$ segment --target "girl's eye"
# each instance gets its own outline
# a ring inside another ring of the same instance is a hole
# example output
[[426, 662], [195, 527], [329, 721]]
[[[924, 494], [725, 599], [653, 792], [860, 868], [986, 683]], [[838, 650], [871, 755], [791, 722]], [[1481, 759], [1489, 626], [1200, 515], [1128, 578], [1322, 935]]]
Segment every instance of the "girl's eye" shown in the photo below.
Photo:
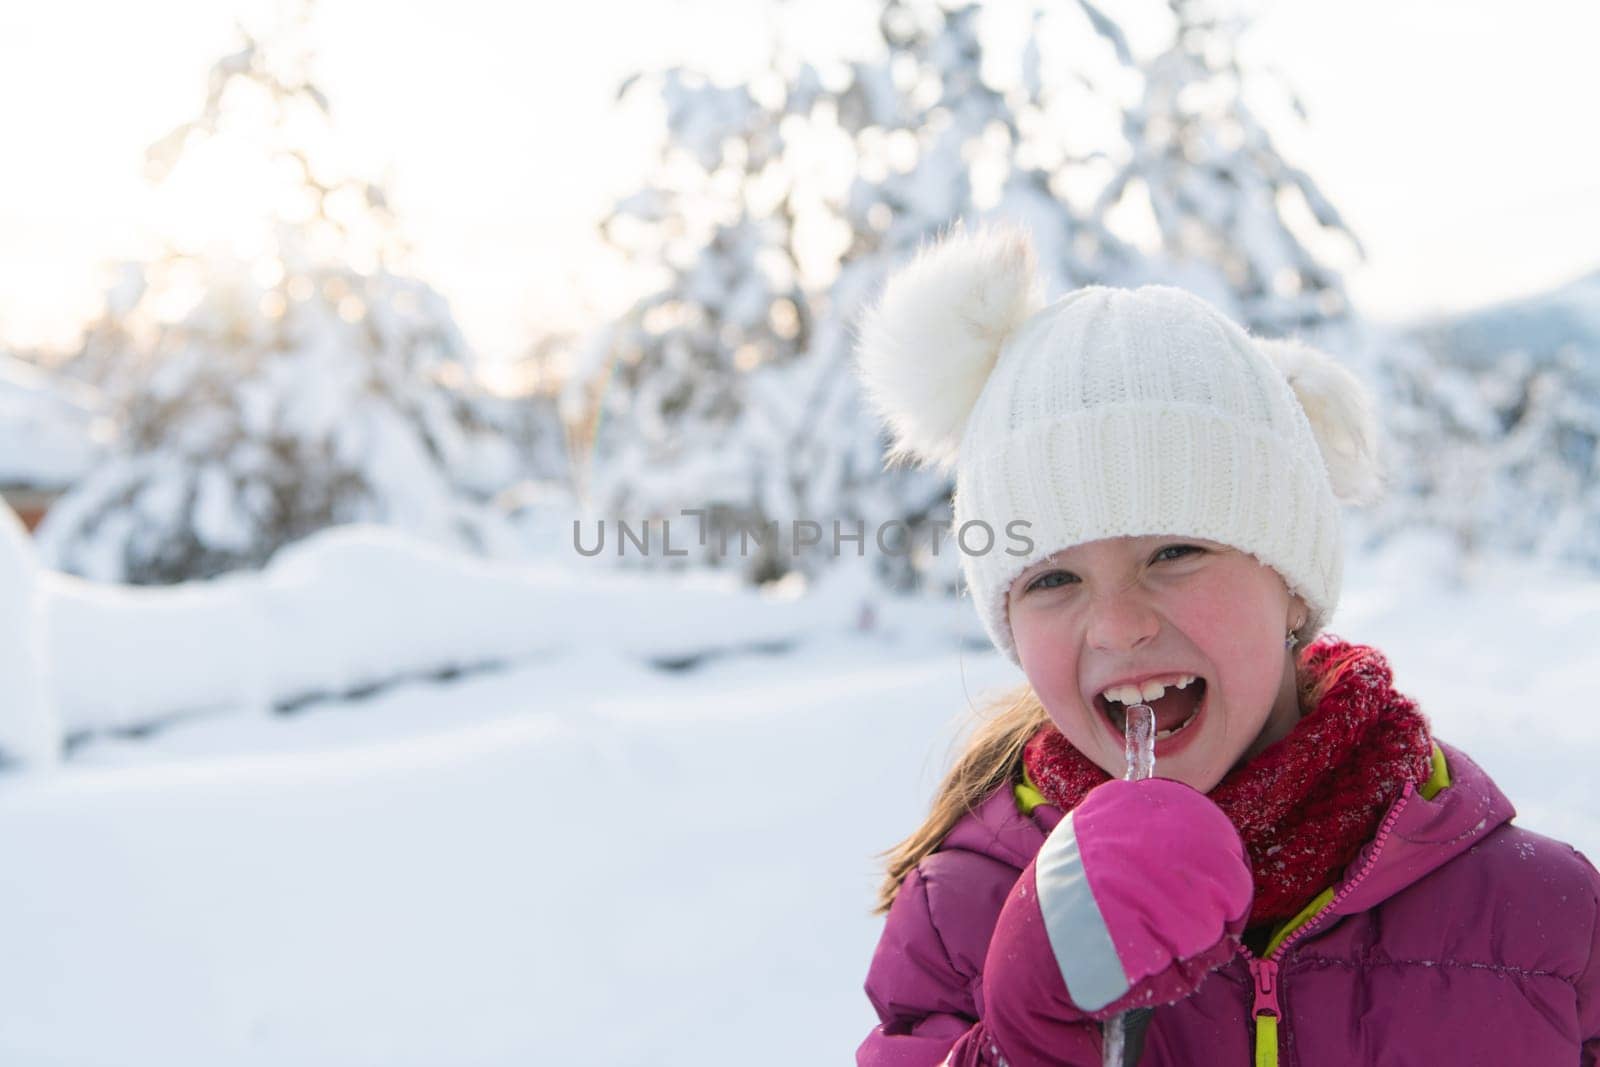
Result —
[[1190, 555], [1203, 553], [1204, 549], [1194, 545], [1182, 544], [1176, 544], [1163, 547], [1158, 550], [1152, 558], [1152, 562], [1158, 562], [1176, 560]]
[[[1048, 571], [1032, 580], [1027, 587], [1028, 591], [1039, 589], [1056, 588], [1077, 580], [1075, 576], [1068, 572], [1056, 570]], [[1060, 579], [1060, 581], [1053, 581], [1053, 579]]]

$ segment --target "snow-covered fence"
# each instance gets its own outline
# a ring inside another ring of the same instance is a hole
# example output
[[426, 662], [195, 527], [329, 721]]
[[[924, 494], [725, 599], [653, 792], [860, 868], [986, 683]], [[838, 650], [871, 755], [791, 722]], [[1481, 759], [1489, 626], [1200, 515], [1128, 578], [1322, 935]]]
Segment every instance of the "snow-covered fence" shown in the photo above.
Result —
[[[286, 708], [317, 697], [358, 693], [409, 679], [602, 649], [671, 669], [710, 655], [775, 647], [884, 621], [884, 612], [914, 614], [924, 626], [932, 605], [882, 603], [864, 610], [864, 599], [880, 600], [866, 579], [837, 581], [805, 598], [783, 602], [702, 574], [679, 578], [625, 574], [585, 560], [564, 566], [510, 566], [447, 551], [383, 527], [347, 527], [330, 530], [282, 552], [264, 571], [157, 588], [98, 585], [57, 573], [43, 574], [54, 703], [67, 735], [137, 729], [193, 714], [240, 708]], [[965, 620], [971, 610], [950, 603], [952, 620]]]

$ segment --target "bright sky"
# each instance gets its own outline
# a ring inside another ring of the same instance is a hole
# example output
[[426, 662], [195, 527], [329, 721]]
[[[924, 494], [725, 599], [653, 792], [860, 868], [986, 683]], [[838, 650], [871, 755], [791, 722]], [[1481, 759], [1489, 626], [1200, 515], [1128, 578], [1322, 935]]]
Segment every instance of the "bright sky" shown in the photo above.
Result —
[[[469, 338], [488, 357], [514, 356], [544, 327], [579, 325], [628, 298], [602, 254], [594, 224], [612, 197], [636, 187], [649, 153], [638, 128], [610, 108], [617, 82], [632, 70], [688, 61], [735, 74], [763, 50], [774, 25], [765, 5], [749, 0], [617, 0], [613, 2], [504, 4], [496, 0], [322, 0], [317, 17], [318, 73], [354, 157], [371, 173], [388, 175], [398, 212], [417, 249], [416, 270], [447, 294]], [[1279, 0], [1267, 5], [1247, 44], [1247, 58], [1282, 69], [1306, 101], [1312, 124], [1278, 130], [1287, 157], [1312, 172], [1367, 245], [1367, 263], [1342, 262], [1359, 306], [1380, 317], [1397, 317], [1477, 305], [1550, 287], [1600, 267], [1600, 142], [1590, 134], [1600, 75], [1591, 51], [1600, 34], [1600, 5], [1524, 0], [1516, 11], [1489, 0]], [[0, 7], [0, 340], [65, 346], [99, 303], [104, 263], [144, 251], [157, 220], [141, 176], [144, 147], [197, 109], [211, 63], [234, 46], [233, 20], [258, 14], [265, 0], [56, 1]], [[785, 33], [825, 49], [869, 32], [872, 5], [861, 0], [788, 0]], [[1102, 7], [1138, 32], [1160, 0], [1100, 0]]]

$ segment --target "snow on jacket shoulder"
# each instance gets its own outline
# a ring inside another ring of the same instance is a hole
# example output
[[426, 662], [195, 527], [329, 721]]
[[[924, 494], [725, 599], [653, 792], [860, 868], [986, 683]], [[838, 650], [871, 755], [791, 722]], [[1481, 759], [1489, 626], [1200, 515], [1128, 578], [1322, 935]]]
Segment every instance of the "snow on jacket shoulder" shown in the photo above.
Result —
[[[1336, 888], [1333, 904], [1289, 938], [1277, 955], [1280, 1019], [1275, 1062], [1285, 1067], [1315, 1067], [1361, 1063], [1572, 1064], [1600, 1067], [1600, 873], [1570, 846], [1511, 825], [1514, 809], [1486, 774], [1464, 754], [1440, 742], [1451, 784], [1430, 799], [1410, 791], [1389, 814], [1390, 833], [1366, 846]], [[960, 821], [939, 848], [905, 876], [866, 977], [866, 992], [882, 1020], [857, 1050], [859, 1067], [936, 1067], [983, 1016], [981, 976], [988, 944], [1007, 894], [1062, 815], [1048, 804], [1021, 815], [1010, 788], [1001, 788]], [[1142, 1065], [1246, 1065], [1254, 1062], [1253, 981], [1242, 954], [1208, 977], [1190, 998], [1157, 1008], [1148, 1029]]]

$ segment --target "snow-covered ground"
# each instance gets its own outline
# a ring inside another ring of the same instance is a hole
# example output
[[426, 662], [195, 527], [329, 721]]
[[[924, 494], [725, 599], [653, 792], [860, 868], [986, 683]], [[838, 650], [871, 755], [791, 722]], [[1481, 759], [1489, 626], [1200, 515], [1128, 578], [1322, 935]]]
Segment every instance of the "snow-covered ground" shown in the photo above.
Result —
[[[846, 1063], [873, 1020], [859, 986], [881, 922], [869, 914], [878, 853], [914, 826], [973, 706], [1020, 675], [973, 641], [979, 632], [969, 606], [882, 602], [864, 619], [858, 575], [788, 603], [691, 583], [572, 571], [494, 571], [442, 558], [423, 565], [392, 544], [355, 537], [301, 555], [273, 576], [177, 591], [203, 608], [56, 583], [52, 662], [68, 728], [91, 731], [58, 770], [0, 774], [0, 1062], [12, 1067], [426, 1064], [732, 1065]], [[1442, 736], [1474, 755], [1517, 802], [1523, 823], [1600, 855], [1592, 766], [1600, 750], [1600, 723], [1584, 699], [1600, 630], [1600, 579], [1506, 563], [1478, 567], [1465, 591], [1446, 592], [1447, 553], [1417, 540], [1351, 563], [1336, 632], [1382, 645]], [[369, 599], [399, 563], [420, 577], [381, 600]], [[259, 604], [277, 604], [276, 627], [259, 630]], [[134, 732], [156, 709], [172, 701], [175, 716]], [[309, 572], [315, 600], [284, 593]], [[94, 702], [121, 694], [117, 712], [96, 719]], [[316, 671], [292, 662], [295, 650], [318, 655]], [[695, 647], [718, 652], [683, 667]]]

